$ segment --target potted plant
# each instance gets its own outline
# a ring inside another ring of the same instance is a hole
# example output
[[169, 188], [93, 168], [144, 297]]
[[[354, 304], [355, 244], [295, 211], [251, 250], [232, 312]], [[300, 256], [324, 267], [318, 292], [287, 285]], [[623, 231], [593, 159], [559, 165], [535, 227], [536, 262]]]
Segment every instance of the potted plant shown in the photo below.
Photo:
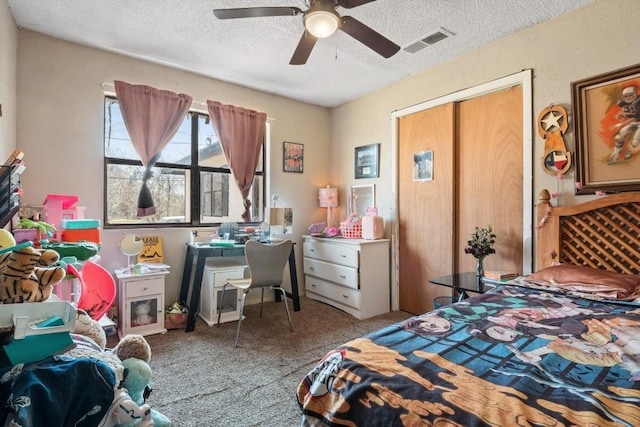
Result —
[[493, 232], [491, 225], [486, 228], [475, 227], [475, 231], [471, 234], [471, 238], [467, 243], [467, 245], [464, 250], [466, 254], [472, 254], [476, 260], [476, 275], [482, 277], [484, 274], [483, 259], [487, 256], [496, 252], [493, 246], [495, 242], [496, 236]]

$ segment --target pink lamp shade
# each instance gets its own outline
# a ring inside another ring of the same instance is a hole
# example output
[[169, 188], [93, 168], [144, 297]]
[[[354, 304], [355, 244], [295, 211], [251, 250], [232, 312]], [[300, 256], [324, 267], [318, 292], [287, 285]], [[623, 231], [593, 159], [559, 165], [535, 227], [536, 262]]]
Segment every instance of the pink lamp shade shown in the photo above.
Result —
[[337, 188], [331, 188], [327, 186], [326, 188], [321, 188], [319, 191], [319, 203], [320, 207], [327, 208], [338, 207], [338, 192]]
[[328, 186], [325, 188], [321, 188], [319, 191], [319, 203], [320, 207], [327, 208], [327, 227], [332, 227], [334, 222], [333, 213], [333, 208], [338, 206], [338, 192], [337, 188], [331, 188]]

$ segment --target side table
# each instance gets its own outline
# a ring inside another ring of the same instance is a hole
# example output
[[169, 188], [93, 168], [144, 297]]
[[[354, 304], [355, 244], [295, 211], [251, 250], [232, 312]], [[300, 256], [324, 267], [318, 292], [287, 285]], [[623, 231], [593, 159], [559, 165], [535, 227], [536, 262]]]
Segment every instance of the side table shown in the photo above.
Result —
[[121, 338], [127, 334], [133, 334], [148, 335], [167, 332], [164, 325], [165, 289], [165, 276], [170, 272], [166, 270], [153, 270], [149, 273], [137, 274], [131, 274], [128, 269], [116, 270], [116, 276], [118, 280], [118, 330]]
[[481, 294], [495, 287], [495, 285], [484, 282], [482, 279], [476, 276], [475, 272], [464, 272], [435, 278], [428, 280], [433, 284], [452, 288], [452, 297], [460, 301], [470, 296], [466, 292], [472, 292]]

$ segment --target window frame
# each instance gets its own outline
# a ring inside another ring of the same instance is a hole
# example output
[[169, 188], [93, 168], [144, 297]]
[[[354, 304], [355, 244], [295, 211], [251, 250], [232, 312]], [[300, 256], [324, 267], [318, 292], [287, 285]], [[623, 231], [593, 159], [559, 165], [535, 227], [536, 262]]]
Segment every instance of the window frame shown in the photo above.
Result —
[[[191, 125], [191, 163], [187, 165], [175, 163], [159, 162], [154, 165], [153, 169], [174, 169], [187, 171], [190, 175], [190, 185], [192, 190], [188, 198], [190, 215], [186, 222], [158, 222], [119, 224], [108, 223], [108, 202], [107, 198], [108, 192], [108, 169], [110, 165], [122, 165], [143, 167], [142, 161], [137, 160], [109, 157], [105, 156], [105, 134], [107, 130], [105, 124], [106, 111], [103, 112], [103, 132], [102, 145], [103, 167], [103, 229], [159, 228], [183, 228], [206, 227], [219, 227], [223, 222], [201, 222], [201, 174], [204, 172], [229, 174], [229, 187], [235, 184], [231, 170], [227, 168], [198, 165], [198, 128], [200, 117], [204, 118], [205, 123], [210, 123], [209, 114], [195, 108], [190, 108], [187, 114], [192, 116]], [[266, 169], [267, 157], [267, 145], [269, 126], [265, 123], [265, 136], [262, 143], [262, 151], [261, 162], [254, 173], [254, 177], [262, 176], [262, 206], [260, 206], [260, 215], [261, 221], [243, 222], [241, 218], [234, 222], [241, 223], [245, 225], [257, 225], [264, 220], [264, 213], [267, 206], [267, 173]], [[103, 105], [106, 107], [108, 100], [117, 100], [117, 96], [109, 95], [104, 95]]]

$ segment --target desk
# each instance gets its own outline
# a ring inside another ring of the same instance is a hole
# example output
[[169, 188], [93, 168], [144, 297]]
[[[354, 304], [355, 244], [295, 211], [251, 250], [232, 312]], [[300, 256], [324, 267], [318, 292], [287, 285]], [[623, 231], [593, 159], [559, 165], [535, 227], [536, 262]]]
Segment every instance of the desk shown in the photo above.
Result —
[[484, 282], [476, 276], [475, 272], [466, 272], [464, 273], [459, 273], [440, 277], [428, 280], [432, 283], [436, 285], [450, 287], [452, 288], [452, 296], [460, 301], [468, 297], [467, 291], [481, 294], [495, 287], [495, 285], [486, 283]]
[[[205, 263], [207, 258], [214, 257], [244, 256], [244, 245], [236, 245], [232, 247], [219, 247], [187, 243], [187, 247], [179, 299], [183, 304], [187, 301], [189, 292], [191, 289], [191, 297], [188, 306], [188, 313], [185, 331], [190, 332], [195, 329], [196, 313], [198, 309]], [[291, 293], [287, 292], [287, 296], [293, 300], [294, 311], [300, 311], [300, 305], [294, 247], [292, 246], [288, 261], [291, 283]], [[191, 284], [191, 275], [194, 258], [196, 259], [196, 267], [193, 282]], [[275, 294], [276, 301], [280, 301], [280, 293]]]

